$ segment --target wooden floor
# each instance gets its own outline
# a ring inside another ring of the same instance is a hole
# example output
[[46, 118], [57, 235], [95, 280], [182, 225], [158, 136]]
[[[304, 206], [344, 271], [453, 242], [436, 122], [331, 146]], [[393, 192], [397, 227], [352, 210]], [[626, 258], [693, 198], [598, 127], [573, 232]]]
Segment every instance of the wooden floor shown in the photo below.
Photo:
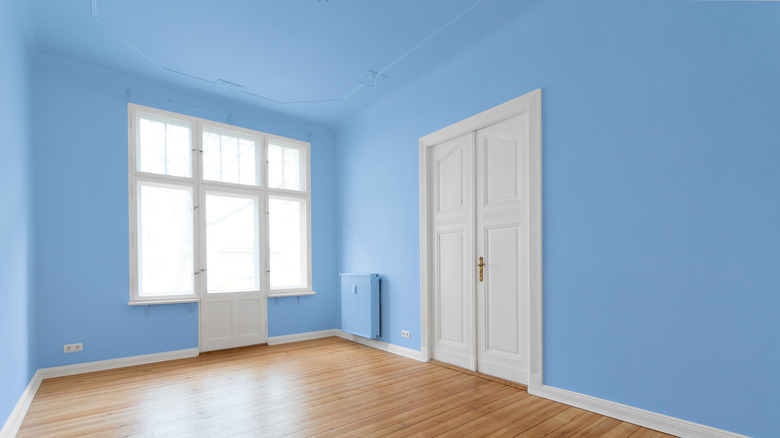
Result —
[[304, 436], [339, 437], [482, 436], [643, 438], [669, 436], [624, 422], [530, 395], [524, 390], [440, 366], [414, 361], [337, 338], [327, 338], [285, 345], [252, 347], [204, 354], [193, 358], [44, 380], [21, 427], [18, 437], [117, 437], [130, 436], [185, 437], [249, 437]]

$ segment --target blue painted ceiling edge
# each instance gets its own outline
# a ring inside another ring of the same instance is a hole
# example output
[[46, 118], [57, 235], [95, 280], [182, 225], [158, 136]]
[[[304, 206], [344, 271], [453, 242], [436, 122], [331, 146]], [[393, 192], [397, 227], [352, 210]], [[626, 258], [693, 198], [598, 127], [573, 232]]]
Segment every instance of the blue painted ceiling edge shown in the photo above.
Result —
[[401, 0], [393, 2], [338, 0], [237, 1], [231, 2], [172, 0], [164, 2], [141, 0], [135, 2], [32, 0], [27, 4], [37, 53], [67, 58], [168, 84], [173, 84], [329, 125], [340, 123], [403, 84], [414, 80], [468, 46], [480, 40], [522, 12], [528, 4], [539, 0]]

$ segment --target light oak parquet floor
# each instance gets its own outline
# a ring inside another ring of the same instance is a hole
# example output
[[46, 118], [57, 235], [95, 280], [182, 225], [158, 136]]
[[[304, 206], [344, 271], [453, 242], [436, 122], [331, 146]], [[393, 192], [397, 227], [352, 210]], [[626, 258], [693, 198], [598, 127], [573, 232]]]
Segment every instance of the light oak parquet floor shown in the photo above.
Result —
[[670, 436], [628, 423], [530, 395], [524, 390], [444, 367], [414, 361], [337, 338], [315, 340], [274, 346], [259, 346], [201, 354], [199, 357], [44, 380], [20, 428], [19, 437], [301, 437], [430, 437], [434, 436], [655, 438]]

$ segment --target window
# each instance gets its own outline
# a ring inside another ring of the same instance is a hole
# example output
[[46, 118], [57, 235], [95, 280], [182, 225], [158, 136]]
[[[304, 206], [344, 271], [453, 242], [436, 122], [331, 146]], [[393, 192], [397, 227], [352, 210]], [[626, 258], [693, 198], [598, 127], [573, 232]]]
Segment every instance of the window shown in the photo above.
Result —
[[223, 132], [209, 128], [204, 130], [203, 165], [203, 176], [204, 180], [216, 181], [257, 186], [260, 181], [258, 173], [259, 151], [258, 142], [253, 138], [239, 136], [233, 133]]
[[270, 271], [270, 285], [272, 289], [295, 289], [305, 287], [307, 279], [307, 265], [306, 261], [307, 249], [307, 215], [306, 202], [301, 199], [287, 197], [269, 196], [269, 228], [275, 231], [269, 235]]
[[[208, 267], [207, 274], [207, 289], [209, 293], [220, 293], [255, 290], [260, 290], [260, 266], [259, 203], [257, 197], [234, 194], [205, 191], [206, 237], [206, 259]], [[307, 283], [302, 283], [300, 287], [305, 288]]]
[[197, 301], [202, 294], [216, 294], [255, 292], [273, 296], [312, 294], [310, 230], [309, 143], [131, 104], [129, 108], [130, 262], [130, 304], [146, 304]]
[[269, 177], [268, 187], [278, 189], [301, 190], [305, 190], [305, 178], [302, 169], [304, 167], [303, 149], [300, 145], [286, 144], [275, 140], [271, 140], [268, 147]]
[[187, 123], [183, 123], [173, 120], [167, 120], [147, 115], [139, 119], [139, 134], [137, 147], [138, 171], [159, 174], [187, 177], [191, 176], [192, 151], [191, 146], [191, 126]]
[[192, 189], [187, 187], [139, 181], [136, 185], [138, 216], [138, 274], [139, 296], [146, 297], [193, 295], [195, 291], [192, 268], [194, 264], [194, 247], [192, 214], [193, 196]]

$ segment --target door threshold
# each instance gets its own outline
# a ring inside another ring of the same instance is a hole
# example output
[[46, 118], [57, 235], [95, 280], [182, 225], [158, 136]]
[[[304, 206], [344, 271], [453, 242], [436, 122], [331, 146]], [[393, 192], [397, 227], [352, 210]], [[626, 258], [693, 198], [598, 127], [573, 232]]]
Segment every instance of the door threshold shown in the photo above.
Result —
[[527, 386], [522, 384], [476, 371], [472, 371], [465, 368], [453, 365], [433, 359], [431, 359], [429, 363], [439, 366], [457, 371], [505, 385], [517, 388], [525, 391], [529, 390]]
[[200, 352], [200, 355], [215, 353], [237, 352], [241, 350], [264, 346], [268, 346], [268, 342], [264, 343], [260, 343], [236, 347], [230, 347], [222, 349], [203, 351]]

